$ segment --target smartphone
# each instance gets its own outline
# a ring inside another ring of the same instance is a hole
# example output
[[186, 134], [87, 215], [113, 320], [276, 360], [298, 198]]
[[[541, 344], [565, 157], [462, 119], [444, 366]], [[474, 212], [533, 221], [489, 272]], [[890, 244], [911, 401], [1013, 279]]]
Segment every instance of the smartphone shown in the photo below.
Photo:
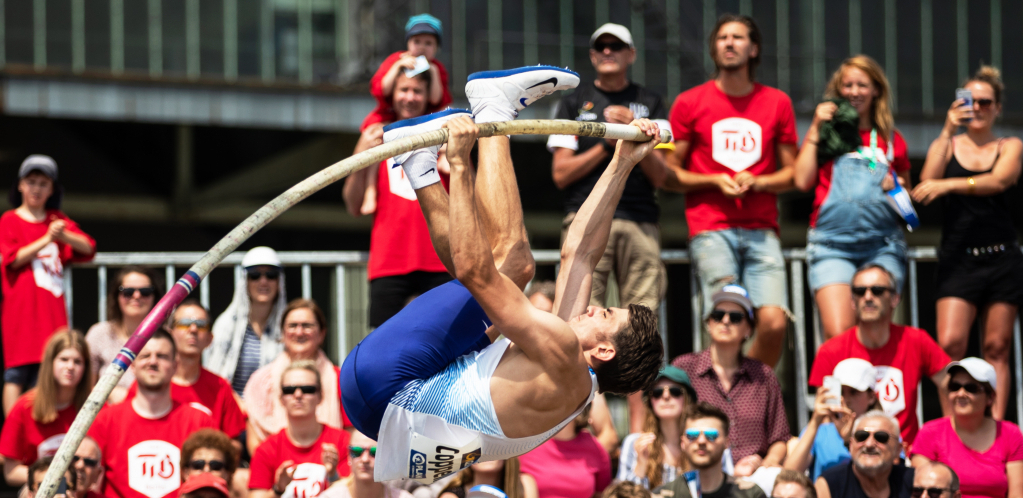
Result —
[[67, 481], [65, 477], [61, 477], [58, 487], [54, 495], [66, 495], [67, 493], [68, 485]]
[[[964, 102], [964, 106], [972, 111], [973, 107], [973, 100], [972, 93], [969, 89], [960, 88], [955, 91], [956, 100], [962, 99]], [[967, 118], [963, 118], [965, 122], [972, 121], [972, 117]]]
[[415, 62], [415, 67], [411, 69], [405, 69], [404, 73], [406, 77], [411, 78], [419, 74], [429, 70], [430, 65], [428, 59], [424, 56], [420, 56], [416, 57]]
[[842, 386], [840, 380], [836, 377], [828, 375], [823, 378], [823, 387], [828, 390], [828, 397], [825, 401], [826, 405], [830, 406], [841, 407], [841, 400]]

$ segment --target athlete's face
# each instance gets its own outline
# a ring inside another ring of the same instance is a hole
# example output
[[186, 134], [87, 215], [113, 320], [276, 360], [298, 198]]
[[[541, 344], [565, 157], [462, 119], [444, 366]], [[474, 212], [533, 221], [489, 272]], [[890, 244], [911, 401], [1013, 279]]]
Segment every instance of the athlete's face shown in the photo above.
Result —
[[43, 209], [47, 200], [53, 192], [53, 182], [49, 177], [37, 171], [28, 174], [18, 182], [18, 190], [22, 195], [22, 201], [24, 205], [32, 209]]
[[64, 388], [76, 388], [83, 376], [85, 367], [85, 360], [77, 349], [73, 348], [66, 348], [58, 353], [53, 362], [53, 372], [54, 378], [58, 386]]
[[594, 43], [589, 52], [592, 65], [600, 75], [610, 75], [624, 73], [634, 63], [636, 55], [635, 49], [630, 47], [615, 36], [608, 34], [602, 34]]
[[430, 60], [434, 59], [439, 46], [436, 36], [429, 34], [420, 34], [410, 37], [407, 43], [407, 49], [412, 56], [424, 56]]
[[877, 87], [867, 73], [856, 67], [846, 67], [842, 75], [840, 95], [848, 100], [861, 116], [868, 115], [871, 111], [874, 99], [880, 95]]
[[577, 336], [584, 351], [599, 347], [600, 343], [608, 341], [616, 334], [628, 326], [628, 310], [621, 308], [603, 308], [596, 306], [589, 306], [584, 314], [577, 316], [570, 324]]
[[289, 312], [286, 316], [283, 323], [282, 340], [285, 350], [293, 361], [301, 359], [315, 359], [320, 348], [325, 338], [325, 333], [319, 325], [315, 314], [308, 308], [298, 308]]
[[716, 65], [719, 69], [730, 70], [739, 69], [746, 66], [751, 58], [755, 58], [760, 48], [751, 42], [749, 35], [749, 29], [745, 24], [738, 22], [732, 22], [722, 25], [718, 31], [715, 41], [715, 52], [714, 57]]
[[140, 352], [133, 364], [139, 390], [156, 391], [162, 391], [168, 389], [177, 366], [173, 344], [169, 340], [162, 338], [156, 338], [148, 341]]
[[425, 113], [427, 102], [427, 82], [418, 78], [409, 78], [405, 76], [403, 72], [399, 72], [395, 85], [393, 97], [393, 105], [396, 115], [399, 120], [412, 118], [421, 116]]
[[179, 354], [188, 357], [200, 355], [205, 348], [209, 346], [212, 340], [209, 317], [202, 307], [190, 305], [177, 308], [173, 316], [172, 332]]

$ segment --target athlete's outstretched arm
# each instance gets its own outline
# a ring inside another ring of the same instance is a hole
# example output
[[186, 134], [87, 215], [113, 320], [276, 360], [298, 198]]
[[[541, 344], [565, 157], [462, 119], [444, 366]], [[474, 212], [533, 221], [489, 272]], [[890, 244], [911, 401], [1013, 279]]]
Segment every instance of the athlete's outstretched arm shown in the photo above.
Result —
[[[659, 141], [655, 138], [647, 142], [619, 141], [614, 156], [589, 195], [576, 214], [561, 250], [561, 265], [556, 284], [556, 295], [553, 313], [566, 321], [584, 312], [590, 300], [592, 274], [607, 245], [613, 216], [625, 186], [626, 181], [634, 166], [654, 149]], [[658, 127], [649, 119], [633, 120], [632, 125], [639, 127], [649, 136], [658, 137]]]

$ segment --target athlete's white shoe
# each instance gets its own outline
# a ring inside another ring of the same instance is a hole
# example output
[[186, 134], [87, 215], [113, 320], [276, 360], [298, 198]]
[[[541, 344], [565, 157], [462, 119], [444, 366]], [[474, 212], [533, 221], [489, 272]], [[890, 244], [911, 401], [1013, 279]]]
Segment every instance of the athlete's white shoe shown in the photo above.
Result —
[[[440, 181], [440, 177], [436, 170], [437, 161], [440, 144], [400, 154], [394, 157], [394, 167], [401, 166], [414, 189], [418, 189]], [[469, 110], [449, 108], [435, 113], [395, 122], [384, 127], [383, 143], [388, 143], [411, 136], [440, 129], [448, 121], [459, 116], [473, 116]]]
[[476, 123], [511, 120], [517, 116], [519, 111], [541, 98], [557, 91], [574, 88], [580, 83], [579, 75], [571, 70], [556, 67], [540, 65], [507, 70], [477, 72], [469, 76], [465, 89]]

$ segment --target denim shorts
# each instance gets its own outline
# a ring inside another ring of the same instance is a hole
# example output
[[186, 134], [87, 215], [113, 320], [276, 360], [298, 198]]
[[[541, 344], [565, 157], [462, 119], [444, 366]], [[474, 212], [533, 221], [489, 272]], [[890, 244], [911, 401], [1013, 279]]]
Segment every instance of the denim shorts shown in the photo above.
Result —
[[782, 308], [788, 312], [788, 302], [785, 264], [778, 237], [772, 229], [760, 229], [731, 228], [729, 229], [703, 232], [689, 241], [694, 266], [699, 278], [704, 306], [704, 314], [709, 312], [713, 304], [711, 296], [727, 284], [736, 283], [746, 288], [755, 307], [769, 306]]
[[853, 244], [840, 244], [827, 241], [810, 229], [806, 251], [809, 270], [809, 284], [813, 293], [827, 285], [841, 284], [850, 285], [857, 268], [869, 264], [879, 265], [891, 273], [895, 280], [895, 289], [900, 293], [905, 279], [907, 255], [907, 245], [901, 232], [894, 233], [890, 236], [874, 241], [869, 241]]
[[24, 392], [36, 386], [40, 364], [35, 363], [8, 368], [4, 372], [4, 383], [20, 385]]

